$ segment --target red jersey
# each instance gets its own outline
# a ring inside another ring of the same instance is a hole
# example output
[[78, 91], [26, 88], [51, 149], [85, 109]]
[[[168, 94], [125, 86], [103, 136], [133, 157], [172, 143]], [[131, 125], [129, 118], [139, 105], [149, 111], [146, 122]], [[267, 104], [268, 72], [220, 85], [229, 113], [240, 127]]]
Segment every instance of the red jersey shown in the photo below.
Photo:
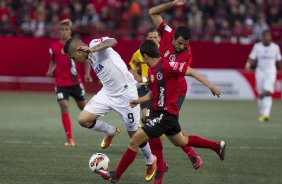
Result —
[[[184, 50], [180, 52], [177, 52], [174, 47], [172, 43], [174, 35], [174, 30], [163, 22], [162, 22], [159, 27], [158, 30], [160, 33], [161, 37], [159, 50], [160, 50], [161, 57], [165, 58], [169, 60], [169, 62], [185, 62], [189, 65], [191, 65], [192, 61], [192, 55], [190, 46], [186, 46], [188, 47]], [[186, 80], [184, 76], [180, 76], [179, 79], [179, 95], [184, 96], [182, 95], [186, 95], [187, 89], [187, 84]]]
[[152, 92], [152, 110], [155, 111], [166, 111], [171, 114], [176, 115], [178, 114], [179, 110], [177, 103], [179, 95], [179, 93], [174, 90], [179, 88], [179, 76], [184, 76], [189, 65], [190, 64], [188, 64], [184, 62], [169, 62], [165, 59], [161, 58], [159, 62], [149, 69], [148, 73], [150, 88]]
[[79, 84], [81, 81], [77, 73], [77, 70], [74, 61], [67, 56], [63, 51], [64, 44], [61, 42], [59, 41], [52, 44], [51, 45], [49, 49], [50, 54], [52, 59], [55, 63], [56, 67], [54, 72], [55, 82], [56, 86], [70, 86]]

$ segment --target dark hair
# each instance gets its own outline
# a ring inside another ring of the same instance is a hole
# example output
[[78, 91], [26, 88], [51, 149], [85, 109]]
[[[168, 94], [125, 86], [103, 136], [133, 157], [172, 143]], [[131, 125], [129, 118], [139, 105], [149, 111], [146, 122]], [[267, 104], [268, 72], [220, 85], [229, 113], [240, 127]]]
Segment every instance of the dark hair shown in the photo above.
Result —
[[150, 40], [146, 40], [142, 42], [140, 46], [140, 52], [143, 57], [144, 55], [145, 54], [153, 58], [158, 58], [160, 57], [160, 53], [157, 45], [154, 41]]
[[263, 37], [266, 33], [270, 33], [271, 35], [271, 31], [268, 29], [267, 29], [263, 31], [262, 33]]
[[156, 28], [154, 27], [150, 27], [152, 28], [148, 29], [147, 33], [156, 32], [158, 32]]
[[177, 28], [174, 34], [174, 38], [176, 39], [181, 36], [186, 40], [190, 40], [191, 38], [191, 32], [188, 28], [184, 26], [181, 26]]
[[66, 41], [63, 49], [64, 53], [68, 53], [70, 45], [73, 40], [73, 38], [71, 38]]

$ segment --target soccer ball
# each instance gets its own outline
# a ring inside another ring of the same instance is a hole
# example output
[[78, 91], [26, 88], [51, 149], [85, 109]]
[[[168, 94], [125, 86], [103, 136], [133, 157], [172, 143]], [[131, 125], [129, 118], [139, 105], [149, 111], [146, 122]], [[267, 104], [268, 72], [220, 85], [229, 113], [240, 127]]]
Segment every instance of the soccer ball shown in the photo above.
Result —
[[94, 153], [96, 154], [92, 155], [89, 161], [89, 166], [90, 170], [96, 173], [98, 173], [99, 170], [107, 170], [109, 167], [110, 161], [106, 154], [100, 153]]

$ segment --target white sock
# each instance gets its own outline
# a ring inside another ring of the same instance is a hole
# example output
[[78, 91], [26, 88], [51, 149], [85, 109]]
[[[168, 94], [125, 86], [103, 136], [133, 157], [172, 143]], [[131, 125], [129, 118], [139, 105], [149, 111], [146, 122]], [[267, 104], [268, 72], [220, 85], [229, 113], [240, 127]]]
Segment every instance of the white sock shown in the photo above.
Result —
[[271, 96], [267, 96], [262, 99], [263, 109], [262, 113], [264, 116], [268, 116], [269, 117], [272, 105], [272, 98]]
[[146, 164], [149, 165], [151, 165], [154, 161], [154, 157], [153, 157], [148, 141], [145, 146], [141, 148], [139, 148], [143, 155], [144, 155]]
[[116, 131], [116, 127], [108, 124], [105, 122], [101, 120], [97, 119], [95, 125], [94, 124], [94, 128], [91, 124], [89, 128], [88, 126], [89, 129], [100, 132], [104, 132], [108, 135], [113, 135]]
[[257, 101], [258, 108], [260, 116], [261, 114], [262, 116], [262, 99], [258, 98]]

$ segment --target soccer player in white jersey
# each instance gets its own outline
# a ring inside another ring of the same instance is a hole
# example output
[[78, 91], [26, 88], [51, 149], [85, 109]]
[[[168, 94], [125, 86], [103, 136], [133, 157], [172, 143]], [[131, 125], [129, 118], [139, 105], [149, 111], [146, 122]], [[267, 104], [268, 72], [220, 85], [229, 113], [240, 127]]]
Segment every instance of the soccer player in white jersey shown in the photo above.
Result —
[[[133, 108], [130, 107], [130, 101], [134, 99], [138, 99], [138, 95], [137, 91], [136, 82], [132, 74], [128, 70], [126, 65], [118, 53], [113, 49], [111, 47], [115, 46], [117, 42], [114, 38], [105, 37], [92, 40], [88, 46], [79, 39], [70, 39], [65, 44], [64, 50], [73, 60], [80, 62], [84, 62], [87, 60], [91, 65], [101, 82], [103, 86], [101, 90], [91, 99], [80, 114], [78, 120], [81, 126], [97, 131], [107, 133], [101, 144], [102, 149], [108, 148], [111, 143], [114, 136], [120, 132], [119, 127], [112, 126], [101, 120], [97, 117], [106, 115], [109, 111], [114, 110], [120, 115], [123, 120], [130, 138], [140, 127], [140, 106]], [[146, 142], [139, 147], [145, 158], [147, 169], [145, 177], [146, 182], [152, 180], [156, 169], [156, 157], [151, 152], [150, 145]]]
[[259, 113], [260, 115], [258, 120], [261, 122], [265, 122], [269, 120], [272, 103], [272, 95], [274, 91], [274, 85], [276, 78], [277, 69], [276, 68], [276, 64], [279, 64], [281, 69], [281, 55], [280, 50], [278, 45], [272, 42], [271, 31], [267, 30], [263, 32], [262, 38], [262, 42], [256, 43], [253, 48], [250, 54], [247, 62], [245, 67], [248, 72], [252, 67], [256, 67], [255, 70], [256, 86], [258, 94], [259, 95], [257, 100], [258, 104]]

